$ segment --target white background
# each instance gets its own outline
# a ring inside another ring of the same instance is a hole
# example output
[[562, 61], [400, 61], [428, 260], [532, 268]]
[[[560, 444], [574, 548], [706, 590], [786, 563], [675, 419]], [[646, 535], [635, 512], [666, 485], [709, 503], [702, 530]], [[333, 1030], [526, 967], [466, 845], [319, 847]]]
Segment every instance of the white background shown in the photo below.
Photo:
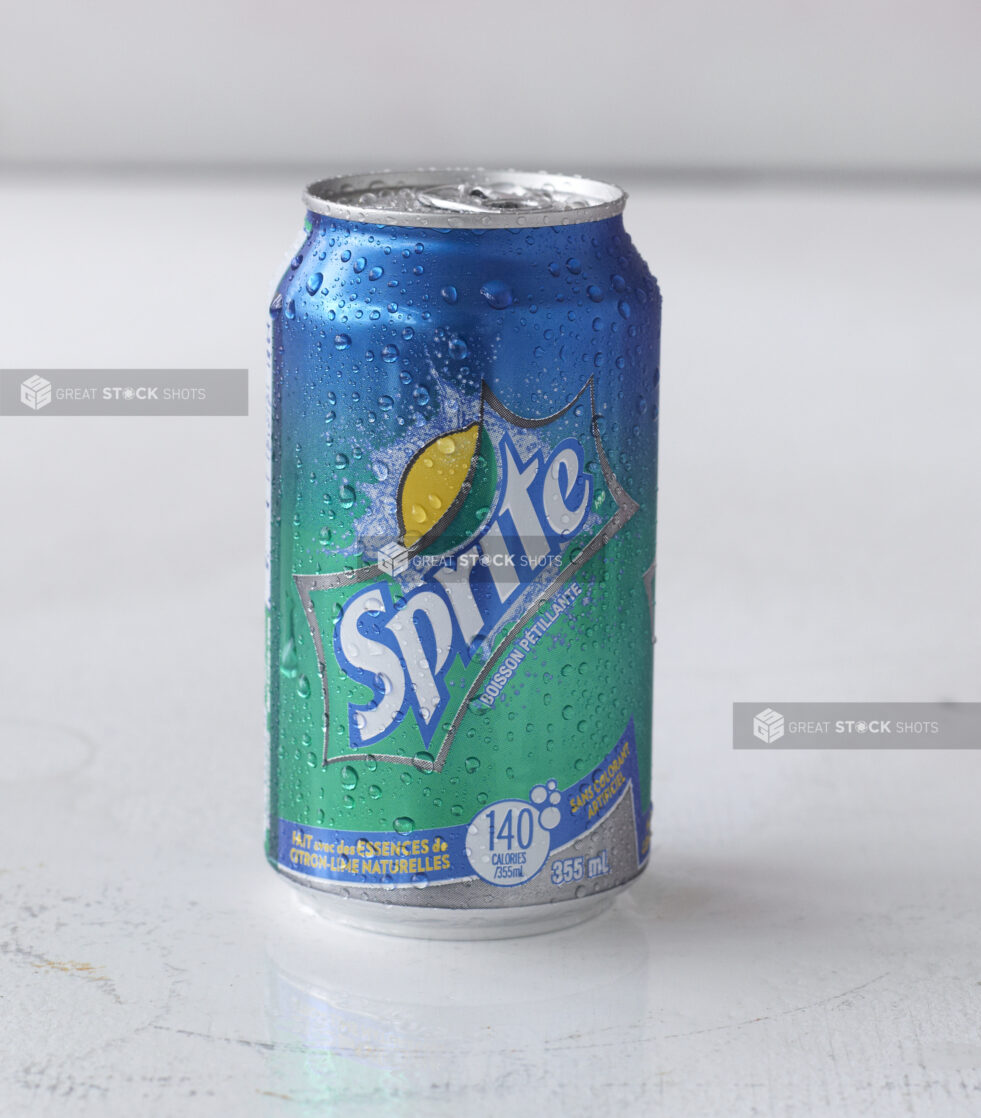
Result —
[[[977, 323], [981, 281], [975, 5], [608, 5], [600, 12], [555, 4], [271, 11], [268, 5], [71, 6], [8, 9], [0, 49], [0, 367], [249, 367], [253, 405], [248, 419], [0, 419], [0, 1107], [5, 1115], [595, 1115], [975, 1115], [981, 1095], [981, 839], [978, 752], [733, 752], [729, 730], [732, 701], [981, 699]], [[547, 937], [494, 944], [413, 944], [341, 931], [304, 914], [261, 858], [263, 780], [262, 669], [265, 313], [269, 292], [303, 218], [298, 196], [306, 170], [432, 161], [556, 163], [628, 174], [627, 226], [665, 289], [658, 587], [654, 846], [651, 867], [631, 895], [594, 923]]]
[[974, 0], [830, 0], [817, 4], [770, 0], [657, 0], [474, 2], [435, 0], [277, 5], [257, 0], [173, 0], [156, 6], [116, 0], [52, 0], [43, 4], [6, 4], [0, 46], [0, 158], [17, 161], [272, 165], [284, 161], [322, 169], [466, 162], [544, 167], [740, 167], [976, 168], [981, 154], [981, 67], [977, 66], [981, 10]]

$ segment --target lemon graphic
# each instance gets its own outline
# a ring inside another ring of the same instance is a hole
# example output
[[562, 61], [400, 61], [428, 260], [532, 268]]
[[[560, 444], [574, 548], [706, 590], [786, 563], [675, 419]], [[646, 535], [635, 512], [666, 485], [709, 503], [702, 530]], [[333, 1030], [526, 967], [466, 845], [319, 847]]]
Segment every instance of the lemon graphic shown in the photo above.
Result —
[[[440, 435], [418, 450], [408, 464], [400, 482], [398, 496], [398, 514], [402, 545], [407, 548], [423, 547], [434, 541], [459, 519], [461, 513], [468, 513], [452, 535], [462, 540], [476, 528], [487, 512], [486, 504], [470, 509], [470, 497], [476, 481], [481, 496], [487, 493], [488, 485], [492, 496], [496, 472], [492, 447], [481, 422], [477, 421], [465, 427]], [[446, 540], [443, 544], [453, 546], [453, 542]]]

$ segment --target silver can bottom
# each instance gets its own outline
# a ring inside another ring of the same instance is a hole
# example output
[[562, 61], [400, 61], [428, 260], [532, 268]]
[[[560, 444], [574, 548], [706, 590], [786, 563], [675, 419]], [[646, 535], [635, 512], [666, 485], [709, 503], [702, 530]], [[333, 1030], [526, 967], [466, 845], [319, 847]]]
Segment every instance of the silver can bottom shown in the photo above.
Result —
[[547, 903], [506, 908], [455, 908], [415, 907], [362, 900], [311, 887], [296, 880], [287, 874], [282, 874], [283, 879], [293, 887], [301, 907], [336, 924], [378, 934], [419, 939], [456, 940], [486, 940], [526, 937], [564, 929], [591, 919], [610, 908], [614, 901], [633, 881], [585, 897]]

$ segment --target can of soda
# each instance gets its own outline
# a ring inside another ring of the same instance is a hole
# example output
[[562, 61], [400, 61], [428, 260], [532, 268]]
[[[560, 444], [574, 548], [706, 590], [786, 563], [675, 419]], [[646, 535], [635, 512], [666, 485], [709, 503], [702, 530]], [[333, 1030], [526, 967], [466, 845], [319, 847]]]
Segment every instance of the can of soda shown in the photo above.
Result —
[[660, 294], [621, 222], [625, 193], [615, 186], [571, 176], [455, 170], [334, 178], [309, 186], [304, 239], [280, 282], [270, 308], [270, 513], [267, 710], [270, 753], [268, 859], [314, 906], [347, 923], [398, 934], [441, 937], [518, 935], [564, 926], [598, 912], [646, 866], [649, 850]]

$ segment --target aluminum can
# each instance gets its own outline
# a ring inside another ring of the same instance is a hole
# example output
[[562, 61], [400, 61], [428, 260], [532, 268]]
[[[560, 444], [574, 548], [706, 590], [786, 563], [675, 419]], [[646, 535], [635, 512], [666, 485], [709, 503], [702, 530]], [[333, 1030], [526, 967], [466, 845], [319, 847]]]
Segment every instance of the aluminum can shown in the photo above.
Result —
[[660, 293], [623, 227], [624, 191], [575, 176], [452, 170], [330, 178], [307, 188], [304, 236], [275, 292], [270, 309], [270, 514], [267, 707], [270, 756], [268, 858], [310, 904], [344, 922], [397, 934], [440, 937], [518, 935], [564, 926], [601, 910], [647, 863], [649, 848]]

